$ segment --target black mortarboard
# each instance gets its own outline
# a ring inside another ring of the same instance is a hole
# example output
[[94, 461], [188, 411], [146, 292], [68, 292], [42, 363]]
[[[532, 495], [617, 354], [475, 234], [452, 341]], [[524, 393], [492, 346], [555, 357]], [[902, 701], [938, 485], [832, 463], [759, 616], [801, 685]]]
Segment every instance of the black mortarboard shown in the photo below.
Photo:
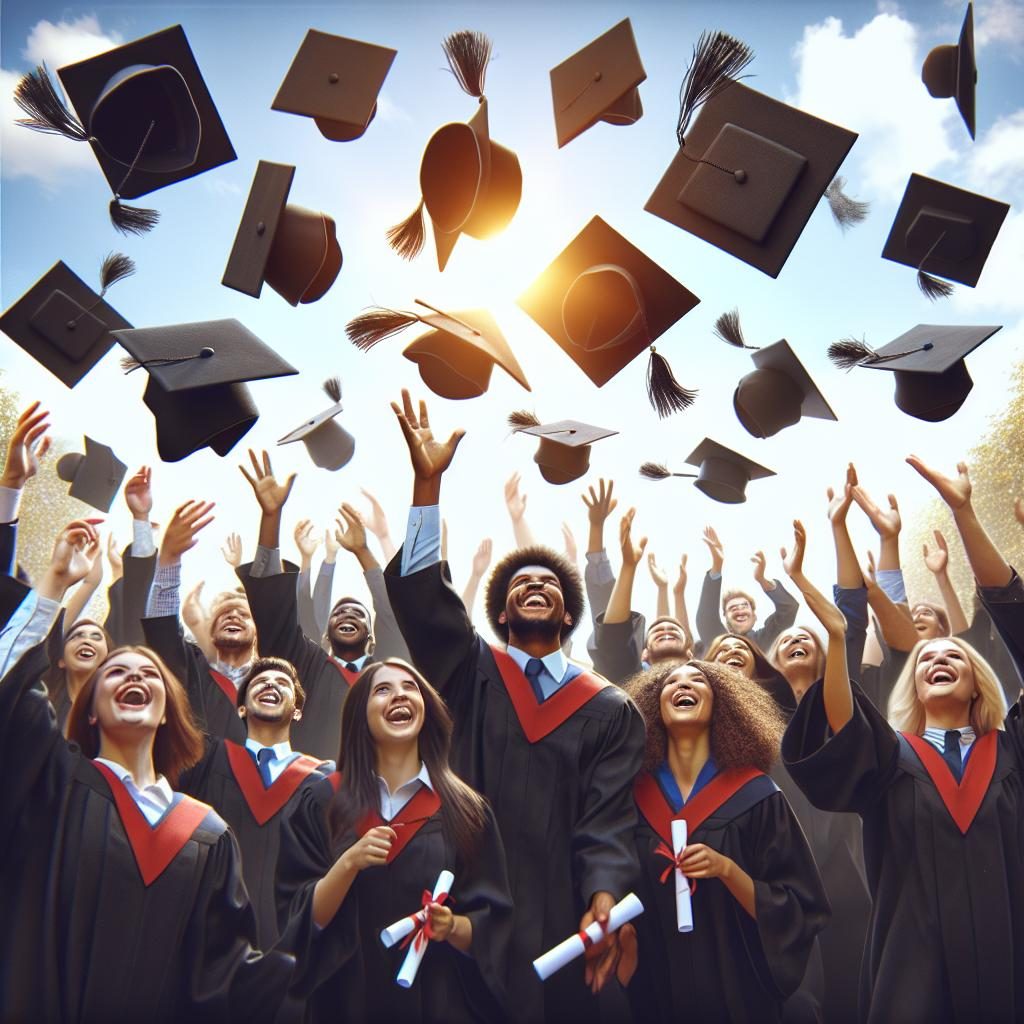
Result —
[[133, 326], [103, 299], [103, 293], [133, 269], [131, 261], [119, 254], [113, 254], [104, 261], [101, 271], [101, 293], [97, 294], [61, 261], [57, 263], [0, 317], [0, 329], [68, 387], [74, 387], [116, 342], [110, 331], [117, 329], [129, 329]]
[[131, 354], [130, 370], [142, 365], [150, 376], [143, 399], [156, 419], [157, 446], [162, 461], [176, 462], [209, 445], [219, 456], [225, 456], [253, 425], [260, 416], [245, 382], [296, 374], [296, 370], [237, 320], [228, 319], [112, 332], [119, 342]]
[[352, 459], [355, 448], [355, 438], [337, 422], [336, 418], [343, 410], [340, 381], [335, 377], [325, 382], [324, 389], [333, 401], [333, 405], [310, 419], [278, 441], [278, 446], [302, 440], [313, 463], [319, 467], [334, 471], [340, 469]]
[[626, 18], [551, 70], [550, 75], [557, 141], [560, 149], [599, 121], [615, 125], [630, 125], [639, 120], [643, 112], [638, 86], [646, 79], [630, 20]]
[[918, 269], [918, 286], [930, 298], [948, 295], [953, 287], [937, 280], [932, 275], [975, 287], [1008, 210], [1009, 205], [915, 173], [911, 176], [882, 253], [883, 257]]
[[293, 306], [316, 301], [328, 291], [339, 273], [342, 263], [342, 253], [337, 240], [334, 220], [323, 212], [316, 212], [287, 203], [295, 167], [260, 160], [221, 283], [256, 298], [260, 295], [264, 281]]
[[958, 43], [954, 45], [943, 45], [933, 48], [927, 56], [922, 67], [922, 79], [931, 96], [938, 98], [955, 98], [956, 104], [972, 139], [975, 137], [975, 98], [977, 75], [975, 55], [973, 15], [973, 4], [969, 3], [961, 29]]
[[698, 466], [698, 474], [694, 485], [713, 500], [730, 504], [746, 502], [745, 492], [747, 484], [752, 480], [775, 476], [774, 472], [706, 437], [685, 460], [687, 464]]
[[346, 327], [347, 335], [359, 349], [367, 351], [379, 342], [417, 323], [433, 328], [413, 340], [404, 350], [405, 357], [418, 364], [421, 377], [430, 390], [444, 398], [456, 400], [474, 398], [486, 392], [494, 364], [499, 365], [527, 390], [531, 390], [522, 368], [492, 315], [485, 309], [461, 310], [449, 314], [417, 299], [417, 303], [430, 310], [429, 314], [381, 309], [374, 309], [353, 319]]
[[859, 366], [893, 371], [895, 376], [895, 403], [903, 412], [922, 420], [936, 422], [948, 419], [960, 408], [973, 387], [964, 358], [999, 330], [1001, 326], [918, 325], [876, 351], [857, 341], [845, 340], [830, 347], [829, 356], [843, 369]]
[[82, 501], [103, 512], [108, 512], [126, 473], [127, 466], [118, 459], [111, 448], [84, 436], [85, 453], [72, 453], [61, 456], [56, 465], [56, 471], [59, 478], [71, 484], [69, 491], [70, 496]]
[[509, 424], [517, 432], [538, 437], [540, 441], [534, 460], [540, 468], [541, 475], [547, 482], [560, 485], [574, 481], [586, 473], [590, 464], [590, 446], [596, 442], [619, 432], [571, 420], [541, 424], [533, 414], [518, 412], [509, 416]]
[[390, 48], [309, 29], [272, 103], [272, 109], [313, 118], [321, 134], [332, 141], [351, 141], [361, 137], [376, 114], [378, 96], [397, 52]]

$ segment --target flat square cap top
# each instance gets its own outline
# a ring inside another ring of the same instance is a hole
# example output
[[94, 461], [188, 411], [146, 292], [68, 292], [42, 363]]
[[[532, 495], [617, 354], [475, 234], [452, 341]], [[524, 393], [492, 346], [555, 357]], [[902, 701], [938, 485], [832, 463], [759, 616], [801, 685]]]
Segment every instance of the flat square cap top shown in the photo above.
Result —
[[601, 120], [616, 124], [631, 124], [643, 114], [638, 95], [633, 95], [637, 88], [647, 77], [640, 58], [630, 20], [626, 18], [551, 70], [550, 75], [557, 138], [559, 149]]
[[892, 357], [899, 353], [907, 353], [896, 358], [865, 361], [862, 365], [870, 368], [924, 374], [942, 374], [962, 360], [1001, 329], [1001, 325], [977, 325], [963, 326], [919, 324], [876, 351], [879, 357]]
[[564, 448], [576, 448], [587, 446], [605, 438], [616, 435], [618, 431], [608, 429], [572, 420], [563, 420], [531, 427], [521, 428], [516, 432], [538, 437]]

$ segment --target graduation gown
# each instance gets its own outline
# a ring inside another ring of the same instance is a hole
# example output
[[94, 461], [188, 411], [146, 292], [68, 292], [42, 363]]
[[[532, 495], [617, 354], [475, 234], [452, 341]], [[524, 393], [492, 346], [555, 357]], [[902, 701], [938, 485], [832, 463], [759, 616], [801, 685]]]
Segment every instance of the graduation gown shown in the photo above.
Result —
[[[489, 1022], [504, 1019], [509, 1004], [505, 986], [512, 913], [504, 854], [496, 824], [489, 808], [477, 855], [471, 863], [464, 863], [442, 828], [439, 797], [424, 786], [389, 823], [398, 836], [385, 866], [361, 870], [332, 921], [320, 932], [311, 920], [314, 887], [357, 836], [353, 835], [332, 848], [326, 814], [338, 778], [336, 774], [316, 787], [306, 788], [283, 828], [278, 885], [282, 918], [291, 915], [284, 941], [298, 956], [296, 993], [307, 997], [308, 1017], [316, 1024], [331, 1024], [345, 1020], [386, 1024]], [[408, 949], [385, 948], [379, 939], [382, 929], [421, 909], [424, 890], [432, 890], [442, 870], [453, 872], [452, 910], [471, 919], [474, 933], [469, 956], [447, 943], [430, 941], [415, 981], [409, 990], [400, 988], [395, 980]], [[360, 824], [358, 835], [385, 822], [374, 814]]]
[[[642, 875], [639, 894], [646, 912], [636, 919], [639, 961], [629, 992], [636, 1021], [752, 1022], [781, 1020], [783, 1002], [801, 983], [815, 937], [829, 918], [829, 905], [813, 857], [794, 814], [777, 786], [765, 774], [751, 770], [719, 773], [676, 812], [653, 774], [642, 773], [633, 791], [639, 812], [634, 837]], [[671, 868], [671, 819], [687, 819], [687, 844], [703, 843], [735, 861], [754, 880], [756, 917], [752, 919], [719, 879], [698, 879], [691, 900], [694, 931], [680, 934], [677, 927], [674, 872]]]
[[874, 901], [861, 975], [861, 1010], [870, 1022], [1010, 1021], [1020, 1019], [1024, 1009], [1024, 790], [1020, 772], [1020, 722], [1011, 714], [1005, 731], [995, 731], [974, 741], [959, 787], [941, 755], [922, 738], [896, 734], [860, 688], [854, 685], [854, 717], [835, 735], [829, 734], [820, 682], [807, 692], [783, 739], [783, 757], [793, 777], [818, 807], [857, 812], [862, 817], [867, 874]]
[[242, 875], [256, 916], [258, 946], [262, 949], [271, 948], [278, 936], [275, 881], [280, 842], [281, 823], [298, 803], [302, 792], [334, 770], [333, 762], [322, 762], [301, 754], [286, 767], [270, 787], [266, 787], [252, 755], [243, 745], [227, 740], [211, 740], [202, 760], [181, 778], [179, 786], [181, 791], [212, 806], [230, 827], [238, 843], [242, 857]]
[[504, 841], [516, 914], [509, 982], [519, 1021], [570, 1020], [598, 1011], [584, 984], [582, 957], [541, 984], [532, 968], [532, 960], [576, 932], [594, 893], [607, 890], [618, 900], [634, 888], [638, 872], [632, 834], [636, 818], [630, 787], [642, 763], [645, 733], [642, 718], [622, 690], [584, 672], [539, 705], [525, 676], [506, 652], [490, 647], [477, 635], [450, 580], [446, 564], [439, 563], [408, 576], [399, 576], [401, 551], [385, 571], [391, 604], [416, 665], [443, 695], [455, 720], [451, 762], [456, 771], [491, 802]]
[[46, 659], [42, 644], [28, 652], [0, 683], [0, 883], [0, 1018], [7, 1022], [147, 1022], [272, 1020], [290, 979], [293, 961], [283, 954], [254, 954], [255, 921], [242, 880], [238, 847], [223, 821], [207, 806], [182, 795], [155, 827], [150, 826], [116, 775], [71, 747], [60, 733], [40, 678]]

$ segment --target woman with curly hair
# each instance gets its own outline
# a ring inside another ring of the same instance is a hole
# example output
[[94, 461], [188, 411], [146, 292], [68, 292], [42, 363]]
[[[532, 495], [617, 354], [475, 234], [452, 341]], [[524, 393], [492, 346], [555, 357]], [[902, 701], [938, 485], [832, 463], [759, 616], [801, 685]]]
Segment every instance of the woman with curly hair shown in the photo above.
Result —
[[[626, 687], [645, 720], [647, 735], [643, 770], [633, 791], [639, 814], [634, 837], [642, 874], [639, 893], [647, 912], [638, 919], [638, 968], [628, 988], [637, 1021], [782, 1021], [784, 1003], [802, 981], [815, 937], [829, 918], [829, 905], [810, 850], [786, 798], [766, 774], [776, 759], [784, 722], [771, 696], [738, 672], [717, 662], [676, 662], [659, 665], [633, 678]], [[678, 932], [673, 871], [676, 864], [693, 883], [693, 932]], [[671, 821], [682, 818], [687, 822], [688, 844], [677, 859], [672, 855]]]

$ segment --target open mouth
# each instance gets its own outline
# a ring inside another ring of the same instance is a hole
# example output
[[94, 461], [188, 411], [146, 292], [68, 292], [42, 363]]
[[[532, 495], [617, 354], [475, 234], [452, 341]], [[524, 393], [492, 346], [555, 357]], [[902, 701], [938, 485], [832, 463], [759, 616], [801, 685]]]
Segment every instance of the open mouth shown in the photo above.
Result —
[[280, 706], [283, 702], [282, 696], [276, 688], [268, 687], [259, 692], [256, 698], [256, 702], [261, 705], [271, 707], [275, 707]]
[[114, 699], [119, 706], [135, 709], [146, 707], [151, 701], [152, 697], [148, 687], [138, 683], [130, 682], [121, 687], [115, 692]]
[[687, 690], [679, 690], [673, 695], [672, 702], [673, 707], [687, 709], [694, 708], [698, 705], [698, 700], [692, 692]]
[[407, 724], [413, 721], [414, 715], [412, 707], [407, 704], [401, 704], [392, 707], [387, 712], [385, 716], [385, 720], [392, 724], [399, 725]]
[[736, 654], [731, 654], [724, 661], [725, 665], [730, 667], [739, 668], [745, 667], [746, 662], [742, 655]]
[[77, 659], [85, 661], [96, 657], [97, 653], [96, 649], [90, 644], [84, 644], [75, 650], [74, 654]]
[[929, 685], [940, 685], [953, 683], [957, 681], [957, 675], [951, 668], [941, 665], [929, 669], [926, 675], [926, 679]]
[[801, 645], [791, 647], [787, 653], [787, 657], [792, 660], [805, 659], [809, 657], [809, 650], [805, 647]]
[[244, 631], [242, 626], [237, 623], [227, 623], [222, 628], [222, 632], [228, 634], [239, 634]]
[[521, 603], [522, 608], [534, 608], [547, 609], [552, 606], [549, 600], [542, 592], [532, 592]]
[[350, 622], [343, 622], [338, 627], [338, 633], [344, 636], [355, 636], [358, 632], [356, 625]]

